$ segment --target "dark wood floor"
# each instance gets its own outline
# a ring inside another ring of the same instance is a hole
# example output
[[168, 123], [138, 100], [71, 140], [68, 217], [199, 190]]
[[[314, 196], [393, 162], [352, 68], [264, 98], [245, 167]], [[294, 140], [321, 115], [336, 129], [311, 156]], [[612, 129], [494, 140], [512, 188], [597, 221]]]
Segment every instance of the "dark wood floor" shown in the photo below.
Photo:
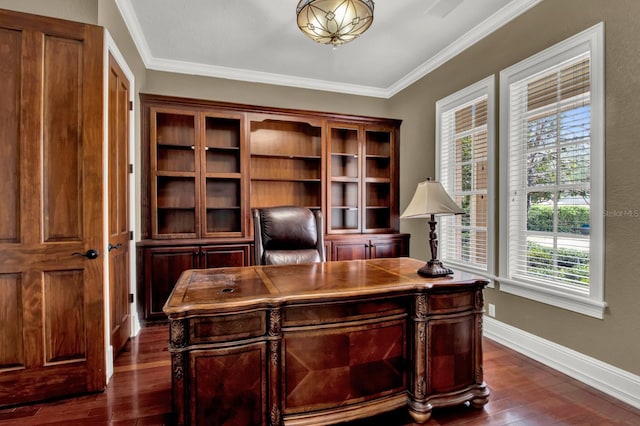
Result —
[[[484, 341], [484, 367], [485, 379], [491, 391], [489, 403], [481, 410], [465, 406], [435, 410], [427, 426], [450, 425], [640, 425], [640, 410], [631, 407], [489, 340]], [[168, 350], [168, 326], [145, 327], [138, 337], [129, 342], [116, 362], [114, 375], [104, 393], [0, 410], [0, 425], [167, 425], [171, 424], [170, 364]], [[404, 409], [373, 418], [350, 423], [349, 426], [406, 426], [414, 424]]]

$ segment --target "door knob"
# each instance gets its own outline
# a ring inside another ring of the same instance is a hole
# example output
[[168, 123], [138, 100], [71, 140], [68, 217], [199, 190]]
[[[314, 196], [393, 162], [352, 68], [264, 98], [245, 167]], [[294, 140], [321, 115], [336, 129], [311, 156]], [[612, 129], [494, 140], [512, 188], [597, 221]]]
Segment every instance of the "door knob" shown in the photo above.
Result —
[[75, 252], [71, 254], [74, 255], [78, 255], [83, 256], [87, 258], [92, 260], [97, 258], [99, 256], [99, 252], [97, 250], [93, 249], [89, 249], [85, 253]]
[[110, 242], [108, 245], [108, 250], [109, 252], [115, 249], [117, 249], [121, 248], [122, 244], [120, 243], [116, 243], [118, 244], [112, 245]]

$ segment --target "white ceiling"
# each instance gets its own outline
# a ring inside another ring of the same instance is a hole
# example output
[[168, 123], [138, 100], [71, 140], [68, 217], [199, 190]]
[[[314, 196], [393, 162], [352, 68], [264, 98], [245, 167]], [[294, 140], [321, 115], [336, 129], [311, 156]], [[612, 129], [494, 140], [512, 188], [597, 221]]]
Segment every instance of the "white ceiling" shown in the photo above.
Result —
[[115, 0], [148, 69], [167, 71], [387, 98], [392, 96], [474, 43], [530, 8], [542, 0], [376, 0], [373, 25], [360, 38], [334, 49], [330, 46], [319, 44], [306, 37], [297, 27], [295, 11], [298, 0]]

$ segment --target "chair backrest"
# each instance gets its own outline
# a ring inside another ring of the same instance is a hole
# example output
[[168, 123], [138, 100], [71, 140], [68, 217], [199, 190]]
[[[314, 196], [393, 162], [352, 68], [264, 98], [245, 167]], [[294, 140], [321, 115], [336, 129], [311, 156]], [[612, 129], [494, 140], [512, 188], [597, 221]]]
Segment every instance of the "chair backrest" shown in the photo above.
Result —
[[254, 241], [255, 245], [254, 260], [256, 265], [285, 264], [324, 262], [326, 258], [325, 254], [323, 217], [319, 210], [313, 211], [307, 208], [290, 206], [273, 207], [253, 210], [254, 232]]

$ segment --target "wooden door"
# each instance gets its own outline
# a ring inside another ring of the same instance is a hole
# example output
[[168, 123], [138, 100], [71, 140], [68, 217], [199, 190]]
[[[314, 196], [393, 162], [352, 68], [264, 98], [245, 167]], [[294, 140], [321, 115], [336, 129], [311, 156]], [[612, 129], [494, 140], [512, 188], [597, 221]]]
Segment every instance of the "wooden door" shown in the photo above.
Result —
[[103, 246], [102, 134], [103, 114], [102, 74], [103, 31], [100, 27], [0, 10], [0, 91], [3, 97], [0, 119], [0, 190], [3, 199], [0, 205], [0, 406], [104, 389], [105, 384], [105, 360], [103, 290]]
[[129, 204], [129, 109], [129, 95], [130, 91], [129, 82], [122, 70], [110, 53], [109, 58], [108, 100], [108, 151], [109, 203], [109, 257], [110, 319], [110, 336], [114, 357], [118, 355], [131, 335], [130, 299], [130, 276], [129, 253], [130, 247]]

